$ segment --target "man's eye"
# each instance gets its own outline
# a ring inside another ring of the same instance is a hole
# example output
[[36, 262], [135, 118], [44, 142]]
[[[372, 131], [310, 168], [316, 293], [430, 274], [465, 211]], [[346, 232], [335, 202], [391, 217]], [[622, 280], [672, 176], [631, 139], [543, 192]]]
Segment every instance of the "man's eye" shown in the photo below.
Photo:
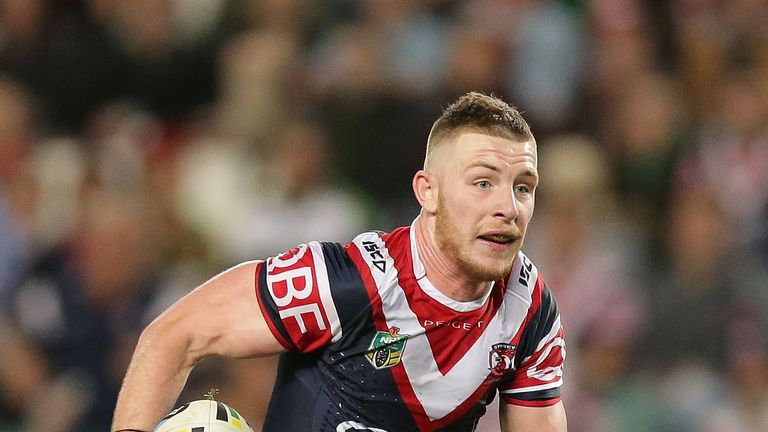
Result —
[[491, 187], [491, 183], [487, 180], [476, 181], [475, 186], [476, 186], [482, 189], [487, 189]]
[[531, 191], [531, 189], [526, 185], [519, 185], [515, 187], [516, 191], [520, 193], [530, 193]]

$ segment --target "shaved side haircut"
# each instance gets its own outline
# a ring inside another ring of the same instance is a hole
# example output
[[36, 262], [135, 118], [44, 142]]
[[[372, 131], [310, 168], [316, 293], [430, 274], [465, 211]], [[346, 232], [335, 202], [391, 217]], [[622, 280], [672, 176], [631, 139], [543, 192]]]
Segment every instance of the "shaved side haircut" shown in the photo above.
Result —
[[461, 97], [445, 109], [440, 117], [436, 120], [431, 129], [427, 143], [425, 166], [431, 155], [441, 144], [461, 132], [467, 131], [480, 133], [512, 140], [527, 140], [533, 137], [529, 126], [519, 111], [496, 96], [483, 94], [478, 92], [471, 92]]

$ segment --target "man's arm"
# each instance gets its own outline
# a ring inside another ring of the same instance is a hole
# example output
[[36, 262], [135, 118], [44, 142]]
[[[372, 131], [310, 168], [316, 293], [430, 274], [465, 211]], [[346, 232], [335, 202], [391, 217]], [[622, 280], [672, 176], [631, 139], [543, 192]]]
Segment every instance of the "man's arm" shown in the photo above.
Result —
[[275, 338], [269, 329], [259, 307], [255, 292], [255, 272], [259, 262], [253, 261], [238, 265], [213, 278], [181, 299], [152, 322], [141, 334], [121, 389], [114, 415], [112, 431], [123, 429], [149, 431], [172, 409], [193, 367], [204, 357], [212, 354], [236, 358], [264, 356], [281, 352], [286, 350]]
[[567, 426], [566, 416], [562, 401], [547, 407], [529, 407], [513, 405], [506, 403], [502, 400], [500, 403], [500, 420], [502, 432], [567, 432]]

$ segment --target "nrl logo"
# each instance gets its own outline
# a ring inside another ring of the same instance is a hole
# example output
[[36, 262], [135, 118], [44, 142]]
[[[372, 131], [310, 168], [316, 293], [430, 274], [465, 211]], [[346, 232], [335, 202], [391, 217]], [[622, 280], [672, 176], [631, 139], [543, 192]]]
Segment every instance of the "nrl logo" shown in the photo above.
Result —
[[399, 363], [409, 335], [402, 334], [398, 334], [400, 328], [396, 327], [391, 327], [388, 332], [382, 331], [378, 331], [375, 335], [367, 352], [366, 356], [370, 363], [377, 369], [381, 369], [391, 367]]
[[489, 368], [492, 374], [497, 376], [514, 369], [514, 359], [517, 346], [506, 343], [498, 343], [493, 345], [492, 344], [492, 349], [489, 354]]

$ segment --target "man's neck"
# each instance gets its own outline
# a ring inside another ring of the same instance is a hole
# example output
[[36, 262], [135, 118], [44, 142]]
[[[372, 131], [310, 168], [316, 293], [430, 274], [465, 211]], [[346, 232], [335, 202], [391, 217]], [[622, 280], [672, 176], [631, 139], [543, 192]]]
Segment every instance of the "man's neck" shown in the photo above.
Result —
[[492, 286], [492, 282], [472, 280], [457, 267], [456, 263], [449, 259], [439, 248], [435, 238], [434, 219], [427, 216], [422, 213], [418, 218], [415, 225], [416, 244], [419, 256], [424, 266], [427, 278], [441, 293], [454, 300], [463, 302], [475, 300], [485, 296]]

